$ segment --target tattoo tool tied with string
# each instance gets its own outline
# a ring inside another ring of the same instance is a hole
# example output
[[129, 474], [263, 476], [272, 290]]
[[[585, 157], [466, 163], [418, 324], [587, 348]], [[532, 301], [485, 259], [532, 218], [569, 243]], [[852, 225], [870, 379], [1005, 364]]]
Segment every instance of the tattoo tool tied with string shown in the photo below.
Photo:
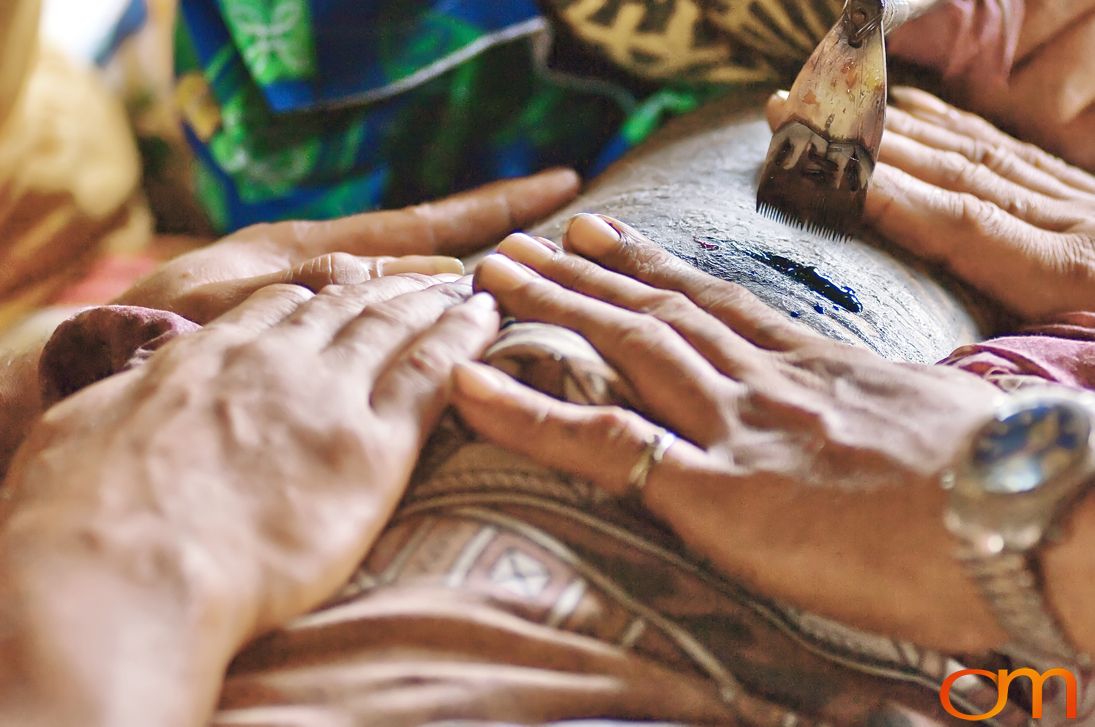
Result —
[[760, 175], [756, 210], [770, 217], [837, 240], [853, 234], [861, 218], [884, 127], [887, 89], [885, 34], [938, 4], [940, 0], [848, 0], [836, 24], [821, 41], [793, 83], [786, 103], [783, 121], [775, 131]]

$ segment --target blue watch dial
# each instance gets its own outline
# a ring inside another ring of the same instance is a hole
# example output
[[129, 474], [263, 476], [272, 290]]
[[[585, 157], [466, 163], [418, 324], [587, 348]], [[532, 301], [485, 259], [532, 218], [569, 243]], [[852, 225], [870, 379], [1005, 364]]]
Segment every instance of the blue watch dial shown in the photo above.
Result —
[[977, 436], [972, 455], [972, 465], [987, 492], [998, 494], [1014, 494], [1030, 492], [1061, 475], [1086, 456], [1091, 423], [1083, 409], [1064, 402], [1034, 404], [989, 423]]

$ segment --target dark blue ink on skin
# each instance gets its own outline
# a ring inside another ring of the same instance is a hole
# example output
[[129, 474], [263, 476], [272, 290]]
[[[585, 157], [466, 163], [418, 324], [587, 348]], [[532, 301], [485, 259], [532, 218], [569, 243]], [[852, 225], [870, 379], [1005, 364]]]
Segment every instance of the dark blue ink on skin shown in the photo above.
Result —
[[802, 315], [801, 311], [791, 311], [789, 315], [793, 318], [798, 318]]
[[[749, 256], [778, 272], [804, 285], [813, 291], [826, 298], [840, 308], [855, 313], [860, 313], [863, 308], [854, 290], [849, 287], [839, 286], [819, 273], [816, 268], [802, 264], [785, 257], [769, 253], [746, 252]], [[819, 305], [814, 305], [816, 311], [822, 314], [823, 308]]]
[[816, 304], [813, 306], [815, 311], [820, 314], [824, 314], [824, 308], [820, 304]]

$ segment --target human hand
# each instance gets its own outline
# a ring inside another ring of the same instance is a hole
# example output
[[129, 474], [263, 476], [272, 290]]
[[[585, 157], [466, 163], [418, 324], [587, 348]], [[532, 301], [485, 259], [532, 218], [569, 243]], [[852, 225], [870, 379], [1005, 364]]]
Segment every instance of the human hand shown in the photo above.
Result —
[[[887, 239], [921, 257], [941, 264], [1024, 319], [1037, 320], [1061, 312], [1095, 309], [1095, 176], [1070, 166], [1035, 147], [1015, 140], [975, 115], [955, 109], [927, 93], [911, 88], [894, 88], [877, 166], [867, 193], [865, 221]], [[767, 108], [770, 125], [780, 120], [783, 99], [773, 95]]]
[[355, 284], [387, 274], [410, 273], [435, 274], [464, 272], [459, 260], [447, 256], [467, 254], [495, 242], [510, 231], [544, 217], [575, 197], [581, 180], [570, 169], [553, 169], [528, 177], [496, 182], [434, 202], [401, 209], [365, 213], [328, 221], [292, 221], [255, 225], [236, 232], [212, 245], [177, 257], [121, 295], [114, 303], [171, 311], [202, 325], [230, 309], [264, 286], [280, 283], [298, 284], [315, 291], [328, 284]]
[[48, 411], [19, 451], [0, 499], [0, 720], [6, 724], [166, 725], [205, 724], [228, 661], [244, 641], [314, 607], [344, 583], [379, 533], [404, 490], [421, 445], [445, 405], [447, 383], [454, 362], [477, 356], [498, 331], [498, 313], [489, 295], [468, 298], [470, 284], [400, 274], [353, 286], [328, 286], [314, 296], [301, 286], [267, 286], [202, 330], [177, 339], [136, 368], [76, 393]]
[[[493, 243], [512, 230], [545, 216], [575, 196], [580, 180], [573, 171], [558, 168], [525, 178], [498, 182], [436, 202], [398, 210], [367, 213], [326, 222], [293, 221], [251, 226], [209, 246], [175, 258], [122, 294], [114, 303], [173, 312], [201, 325], [228, 310], [264, 286], [277, 283], [296, 283], [315, 291], [328, 284], [355, 284], [386, 274], [413, 272], [426, 274], [462, 272], [461, 262], [446, 255], [463, 254]], [[5, 360], [5, 352], [0, 351], [0, 477], [31, 423], [45, 406], [37, 395], [37, 364], [44, 338], [34, 349]]]
[[936, 478], [976, 427], [988, 417], [999, 392], [974, 376], [952, 369], [889, 362], [868, 351], [833, 342], [795, 324], [736, 285], [706, 275], [651, 244], [623, 224], [587, 215], [574, 218], [566, 237], [567, 247], [595, 261], [568, 255], [526, 236], [511, 236], [476, 271], [477, 286], [494, 294], [506, 314], [574, 329], [589, 340], [638, 393], [641, 412], [567, 404], [534, 391], [483, 365], [462, 363], [455, 371], [454, 403], [465, 422], [484, 437], [540, 463], [589, 480], [615, 495], [628, 495], [630, 472], [663, 426], [681, 436], [652, 470], [640, 496], [650, 512], [671, 527], [695, 553], [762, 593], [862, 626], [935, 645], [980, 648], [998, 638], [976, 595], [951, 558], [952, 542], [943, 525], [943, 495]]

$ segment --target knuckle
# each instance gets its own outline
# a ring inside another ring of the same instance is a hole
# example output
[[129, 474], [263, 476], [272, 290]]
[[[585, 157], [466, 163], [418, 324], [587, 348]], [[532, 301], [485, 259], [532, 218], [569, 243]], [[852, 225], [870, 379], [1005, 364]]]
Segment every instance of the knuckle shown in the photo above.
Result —
[[689, 311], [694, 307], [690, 299], [681, 292], [673, 290], [660, 290], [650, 296], [649, 300], [642, 308], [643, 312], [661, 319], [675, 319]]
[[579, 257], [562, 254], [554, 253], [553, 262], [555, 268], [562, 274], [554, 277], [559, 282], [569, 287], [577, 289], [587, 289], [595, 287], [602, 269]]
[[629, 441], [637, 438], [635, 434], [636, 430], [634, 415], [622, 409], [612, 408], [601, 410], [594, 414], [588, 422], [589, 429], [596, 442], [608, 446]]
[[985, 150], [983, 153], [981, 162], [984, 166], [1002, 176], [1008, 176], [1014, 174], [1018, 160], [1014, 153], [1007, 149], [995, 144], [985, 144]]
[[352, 297], [360, 292], [360, 287], [358, 286], [339, 284], [332, 284], [325, 287], [319, 294], [326, 298], [345, 298]]
[[356, 256], [342, 252], [333, 252], [309, 259], [299, 264], [293, 271], [293, 281], [317, 291], [333, 284], [351, 284], [372, 278], [371, 271]]
[[438, 281], [433, 277], [426, 274], [415, 272], [404, 272], [392, 277], [396, 277], [402, 280], [408, 281], [414, 284], [416, 288], [423, 289], [428, 288], [436, 285]]
[[359, 320], [370, 326], [380, 326], [388, 328], [402, 329], [408, 326], [408, 322], [406, 318], [397, 307], [387, 302], [383, 302], [367, 307], [359, 316]]
[[956, 210], [956, 215], [962, 226], [981, 236], [994, 236], [1005, 223], [1006, 214], [1003, 209], [993, 203], [968, 193], [960, 193], [955, 200]]
[[322, 300], [325, 308], [355, 314], [360, 311], [365, 302], [362, 293], [367, 292], [362, 290], [360, 286], [328, 286], [315, 295]]
[[222, 354], [222, 365], [224, 370], [241, 370], [248, 371], [263, 370], [266, 362], [278, 356], [282, 352], [267, 339], [261, 338], [233, 344], [226, 347]]
[[256, 292], [256, 297], [260, 297], [264, 302], [268, 301], [272, 304], [279, 304], [283, 303], [295, 306], [299, 306], [314, 297], [313, 291], [306, 287], [290, 283], [277, 283], [265, 287]]
[[940, 170], [945, 181], [960, 188], [968, 187], [975, 181], [981, 162], [972, 160], [959, 153], [950, 151], [941, 153], [939, 161]]
[[456, 305], [446, 310], [442, 316], [442, 321], [459, 327], [476, 327], [480, 325], [484, 319], [484, 309], [476, 308], [472, 306]]
[[1029, 160], [1036, 164], [1052, 167], [1063, 164], [1058, 158], [1053, 156], [1033, 143], [1018, 141], [1014, 143], [1016, 156], [1022, 158]]
[[652, 348], [656, 347], [670, 335], [671, 329], [669, 325], [658, 319], [648, 315], [638, 315], [633, 317], [629, 316], [625, 321], [626, 325], [619, 335], [618, 346], [626, 355], [644, 356]]
[[424, 344], [416, 347], [407, 357], [407, 370], [421, 380], [432, 381], [438, 381], [444, 379], [452, 368], [452, 359], [446, 347], [439, 345]]
[[668, 254], [661, 249], [648, 244], [637, 243], [633, 235], [627, 246], [621, 248], [621, 254], [631, 259], [631, 267], [639, 278], [651, 278], [671, 262], [668, 258]]
[[987, 164], [993, 154], [992, 145], [980, 138], [973, 138], [968, 141], [965, 150], [965, 156], [974, 164]]

